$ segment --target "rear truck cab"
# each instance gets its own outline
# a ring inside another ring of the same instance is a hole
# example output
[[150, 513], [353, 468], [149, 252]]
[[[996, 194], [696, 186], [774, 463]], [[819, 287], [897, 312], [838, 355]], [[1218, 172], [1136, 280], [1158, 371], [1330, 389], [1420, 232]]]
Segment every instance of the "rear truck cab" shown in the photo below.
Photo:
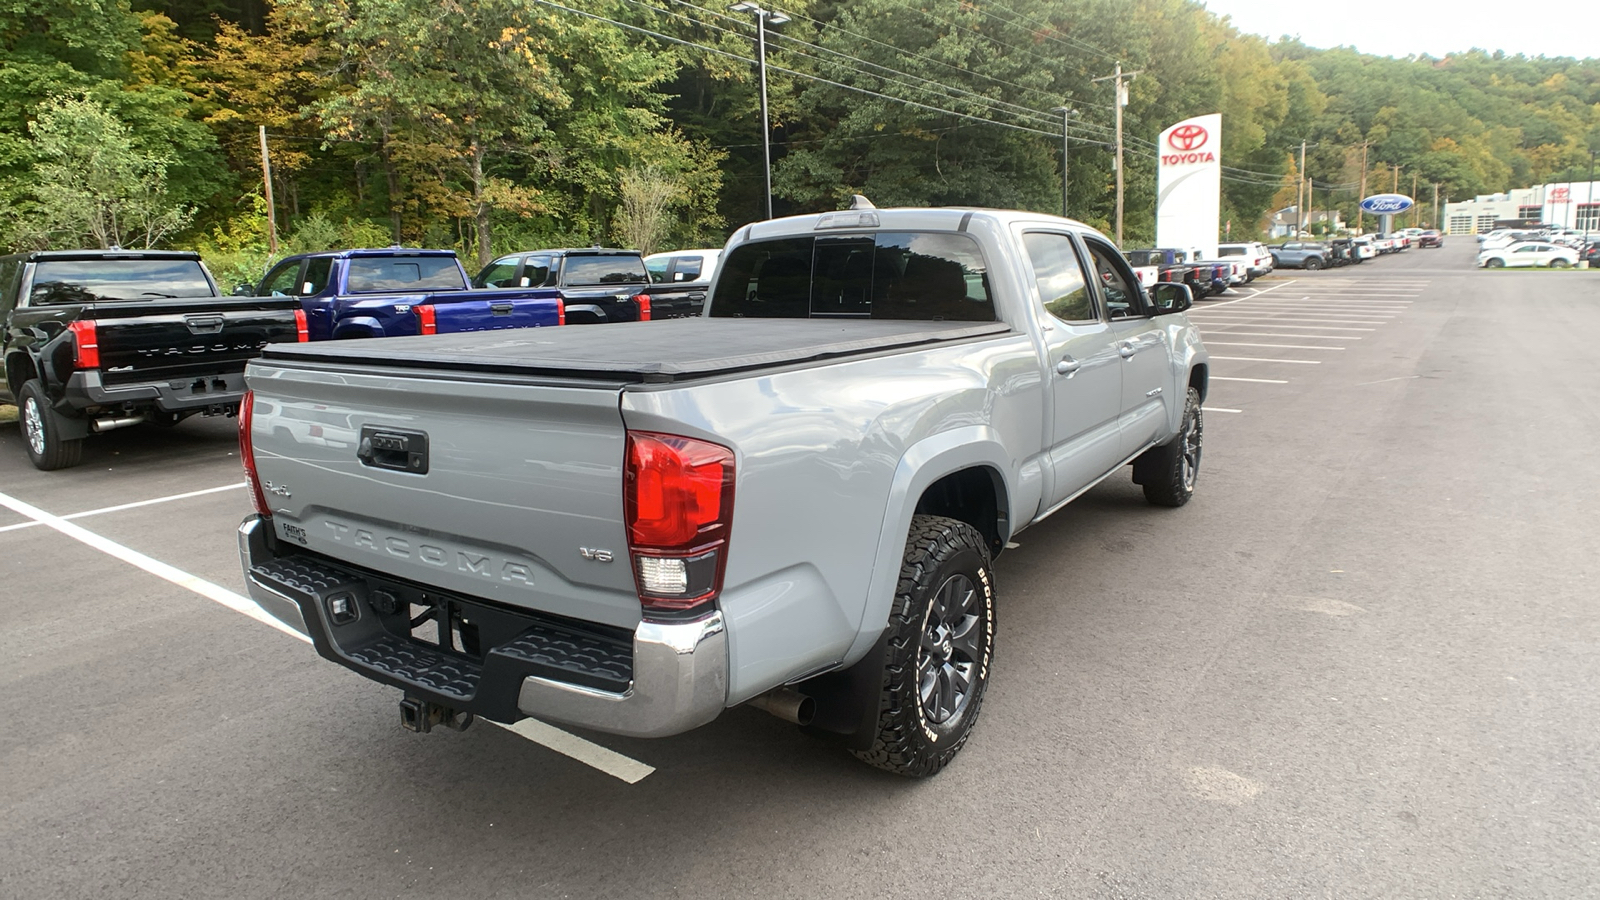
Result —
[[718, 267], [705, 317], [664, 322], [274, 348], [247, 373], [253, 396], [241, 421], [241, 447], [256, 511], [238, 530], [248, 594], [268, 613], [310, 636], [321, 656], [402, 692], [401, 723], [412, 730], [532, 717], [623, 735], [661, 737], [692, 730], [739, 703], [760, 707], [891, 772], [931, 776], [953, 759], [975, 723], [994, 660], [997, 587], [991, 561], [1021, 532], [1128, 465], [1151, 504], [1180, 507], [1192, 496], [1200, 458], [1207, 352], [1183, 312], [1192, 300], [1185, 286], [1162, 283], [1147, 293], [1109, 239], [1075, 221], [1020, 211], [863, 208], [749, 224], [734, 235]]
[[263, 296], [298, 298], [307, 319], [309, 336], [312, 341], [514, 329], [562, 324], [564, 313], [558, 294], [554, 290], [520, 287], [473, 289], [455, 251], [396, 248], [358, 249], [290, 256], [271, 268], [257, 286], [238, 291]]
[[1213, 292], [1211, 273], [1203, 267], [1186, 263], [1180, 251], [1169, 249], [1134, 249], [1123, 252], [1132, 266], [1157, 266], [1159, 281], [1184, 284], [1189, 288], [1194, 300], [1203, 299]]
[[478, 287], [500, 286], [541, 287], [554, 292], [564, 303], [566, 324], [606, 324], [698, 315], [705, 298], [692, 299], [676, 288], [663, 293], [663, 308], [658, 316], [650, 289], [650, 279], [639, 251], [594, 247], [526, 251], [497, 259], [477, 274], [472, 283]]
[[81, 460], [82, 442], [88, 435], [149, 422], [171, 426], [192, 415], [234, 415], [244, 394], [244, 368], [267, 344], [305, 340], [306, 323], [295, 302], [285, 299], [223, 297], [196, 253], [168, 251], [113, 251], [44, 251], [0, 257], [0, 401], [17, 405], [26, 452], [34, 466], [46, 470], [69, 467]]
[[722, 251], [718, 249], [701, 249], [659, 253], [646, 256], [644, 261], [652, 283], [645, 289], [651, 300], [653, 320], [701, 316], [718, 259]]

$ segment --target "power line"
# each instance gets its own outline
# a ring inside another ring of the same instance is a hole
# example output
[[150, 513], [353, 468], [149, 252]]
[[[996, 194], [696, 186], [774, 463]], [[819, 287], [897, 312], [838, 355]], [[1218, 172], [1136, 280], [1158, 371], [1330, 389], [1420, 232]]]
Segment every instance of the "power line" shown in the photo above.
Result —
[[[797, 77], [939, 113], [977, 122], [1050, 137], [1057, 137], [1059, 133], [967, 114], [889, 95], [775, 65], [769, 64], [769, 68]], [[657, 39], [754, 64], [756, 60], [736, 53], [678, 38], [663, 33], [563, 5], [552, 0], [532, 0], [538, 4], [656, 38]]]

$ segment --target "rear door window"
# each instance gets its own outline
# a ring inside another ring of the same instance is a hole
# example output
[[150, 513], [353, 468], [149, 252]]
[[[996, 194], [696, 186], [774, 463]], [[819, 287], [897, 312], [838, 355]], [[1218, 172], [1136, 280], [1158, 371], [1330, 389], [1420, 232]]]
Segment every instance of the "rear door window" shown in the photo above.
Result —
[[701, 277], [704, 261], [702, 256], [681, 256], [676, 258], [673, 278], [674, 282], [696, 281]]
[[528, 256], [524, 261], [520, 287], [552, 287], [556, 286], [552, 265], [552, 257], [544, 255]]
[[945, 321], [996, 321], [985, 261], [975, 240], [963, 234], [882, 232], [823, 238], [797, 238], [746, 243], [723, 259], [710, 315], [717, 317], [851, 318]]
[[1034, 274], [1036, 287], [1043, 307], [1054, 317], [1064, 322], [1075, 323], [1098, 321], [1100, 317], [1095, 307], [1079, 257], [1070, 237], [1064, 234], [1048, 232], [1032, 232], [1024, 235], [1023, 240]]
[[307, 261], [305, 270], [301, 278], [299, 294], [303, 296], [314, 296], [321, 293], [326, 289], [332, 271], [332, 257], [314, 257]]

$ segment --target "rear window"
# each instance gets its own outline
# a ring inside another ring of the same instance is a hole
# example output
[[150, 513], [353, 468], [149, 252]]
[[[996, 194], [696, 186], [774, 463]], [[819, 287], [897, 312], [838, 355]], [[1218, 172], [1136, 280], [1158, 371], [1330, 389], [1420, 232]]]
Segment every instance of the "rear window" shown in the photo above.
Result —
[[1244, 256], [1246, 253], [1246, 249], [1242, 247], [1228, 247], [1224, 246], [1219, 248], [1219, 255], [1224, 257], [1229, 256]]
[[722, 261], [710, 315], [714, 317], [853, 318], [920, 320], [996, 321], [986, 267], [978, 244], [970, 237], [959, 233], [886, 233], [752, 242], [736, 249]]
[[458, 290], [467, 288], [455, 257], [354, 257], [349, 260], [348, 277], [348, 290], [353, 293], [404, 292], [431, 290]]
[[571, 286], [626, 284], [647, 284], [649, 280], [642, 257], [625, 255], [606, 255], [576, 256], [568, 255], [565, 261], [562, 278], [563, 284]]
[[34, 303], [88, 303], [113, 300], [151, 300], [175, 298], [199, 298], [216, 296], [198, 260], [167, 259], [85, 259], [81, 260], [49, 260], [36, 263], [30, 301]]

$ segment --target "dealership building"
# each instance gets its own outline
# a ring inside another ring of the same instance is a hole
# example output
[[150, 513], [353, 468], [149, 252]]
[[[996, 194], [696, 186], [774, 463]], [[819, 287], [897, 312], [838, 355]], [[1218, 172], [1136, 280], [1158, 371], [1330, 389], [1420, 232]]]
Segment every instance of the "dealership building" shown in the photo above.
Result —
[[1600, 233], [1600, 182], [1581, 182], [1577, 183], [1553, 183], [1496, 194], [1480, 195], [1469, 201], [1450, 202], [1445, 205], [1444, 221], [1448, 234], [1459, 235], [1476, 234], [1491, 231], [1500, 223], [1541, 223]]

